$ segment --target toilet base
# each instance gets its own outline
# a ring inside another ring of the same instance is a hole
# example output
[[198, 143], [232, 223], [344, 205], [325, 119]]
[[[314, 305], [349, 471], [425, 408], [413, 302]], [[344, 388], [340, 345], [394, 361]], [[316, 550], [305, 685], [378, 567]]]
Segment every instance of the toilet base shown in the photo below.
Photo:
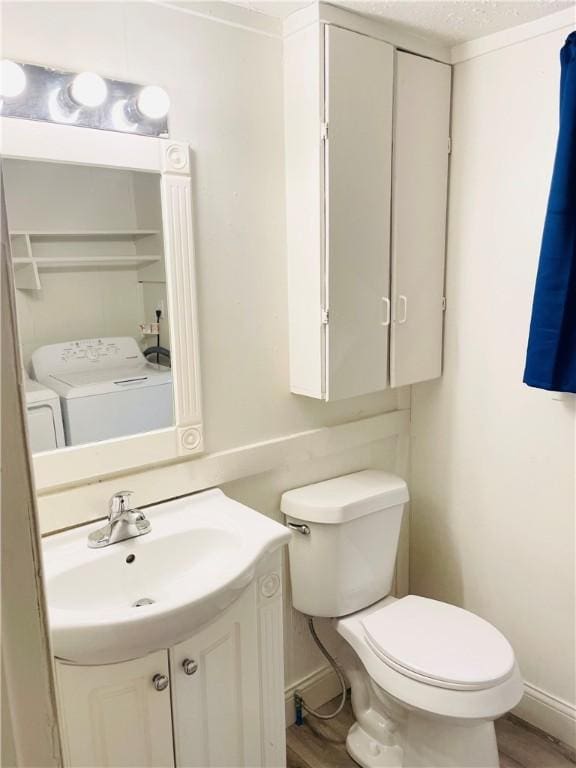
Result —
[[364, 768], [402, 768], [403, 764], [403, 750], [398, 746], [386, 746], [375, 740], [356, 722], [351, 727], [348, 733], [346, 744], [347, 751], [352, 758], [357, 763]]
[[393, 698], [373, 682], [362, 666], [354, 665], [346, 669], [352, 692], [352, 707], [356, 721], [349, 730], [346, 745], [348, 753], [363, 768], [498, 768], [499, 760], [493, 720], [464, 719], [443, 717], [409, 707]]

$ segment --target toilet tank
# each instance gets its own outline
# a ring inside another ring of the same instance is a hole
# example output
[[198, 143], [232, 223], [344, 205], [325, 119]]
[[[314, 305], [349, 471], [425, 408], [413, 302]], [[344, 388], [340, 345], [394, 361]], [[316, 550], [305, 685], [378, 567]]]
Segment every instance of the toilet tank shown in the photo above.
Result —
[[293, 605], [299, 611], [310, 616], [335, 617], [353, 613], [387, 596], [392, 588], [399, 537], [404, 507], [409, 498], [407, 486], [402, 478], [379, 470], [366, 470], [284, 492], [281, 502], [281, 509], [289, 523], [307, 526], [309, 534], [294, 530], [289, 546], [290, 572]]

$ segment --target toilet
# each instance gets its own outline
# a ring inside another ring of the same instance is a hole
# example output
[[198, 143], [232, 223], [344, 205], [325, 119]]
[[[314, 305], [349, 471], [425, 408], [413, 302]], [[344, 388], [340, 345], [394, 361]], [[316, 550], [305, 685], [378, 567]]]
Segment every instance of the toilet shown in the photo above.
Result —
[[523, 693], [523, 683], [512, 647], [503, 635], [484, 619], [453, 605], [413, 595], [397, 599], [391, 595], [402, 517], [409, 495], [404, 479], [378, 470], [367, 470], [284, 492], [280, 507], [293, 531], [289, 549], [293, 607], [311, 617], [331, 617], [335, 629], [347, 644], [340, 662], [351, 685], [354, 722], [347, 736], [347, 749], [354, 761], [367, 768], [499, 768], [494, 721], [519, 703]]

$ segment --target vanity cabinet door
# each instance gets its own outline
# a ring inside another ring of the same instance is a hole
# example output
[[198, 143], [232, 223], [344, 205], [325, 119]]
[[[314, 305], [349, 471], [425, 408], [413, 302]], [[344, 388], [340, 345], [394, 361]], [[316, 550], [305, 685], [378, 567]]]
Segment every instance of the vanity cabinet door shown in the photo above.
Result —
[[236, 768], [262, 765], [260, 738], [260, 691], [256, 602], [254, 589], [252, 585], [239, 600], [218, 619], [199, 631], [194, 637], [170, 649], [176, 765], [182, 768]]
[[[169, 768], [174, 765], [174, 757], [169, 686], [158, 691], [153, 682], [155, 675], [169, 676], [167, 652], [161, 651], [143, 658], [123, 663], [98, 666], [78, 666], [55, 662], [65, 762], [67, 766], [88, 766], [101, 768], [148, 767]], [[166, 680], [160, 679], [159, 688]]]

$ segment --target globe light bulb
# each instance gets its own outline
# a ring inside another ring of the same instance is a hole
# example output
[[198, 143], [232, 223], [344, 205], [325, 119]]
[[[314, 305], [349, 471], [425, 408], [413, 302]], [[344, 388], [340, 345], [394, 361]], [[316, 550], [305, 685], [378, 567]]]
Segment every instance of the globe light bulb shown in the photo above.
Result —
[[74, 77], [70, 87], [70, 96], [75, 103], [81, 106], [92, 108], [100, 106], [106, 100], [108, 89], [105, 81], [100, 75], [90, 72], [83, 72]]
[[139, 112], [145, 117], [155, 120], [163, 118], [168, 114], [170, 104], [170, 100], [166, 91], [162, 88], [158, 86], [145, 86], [140, 92], [138, 96], [136, 105]]
[[19, 64], [7, 59], [3, 59], [0, 64], [0, 96], [3, 98], [14, 98], [20, 95], [25, 90], [26, 84], [26, 75], [23, 69]]

